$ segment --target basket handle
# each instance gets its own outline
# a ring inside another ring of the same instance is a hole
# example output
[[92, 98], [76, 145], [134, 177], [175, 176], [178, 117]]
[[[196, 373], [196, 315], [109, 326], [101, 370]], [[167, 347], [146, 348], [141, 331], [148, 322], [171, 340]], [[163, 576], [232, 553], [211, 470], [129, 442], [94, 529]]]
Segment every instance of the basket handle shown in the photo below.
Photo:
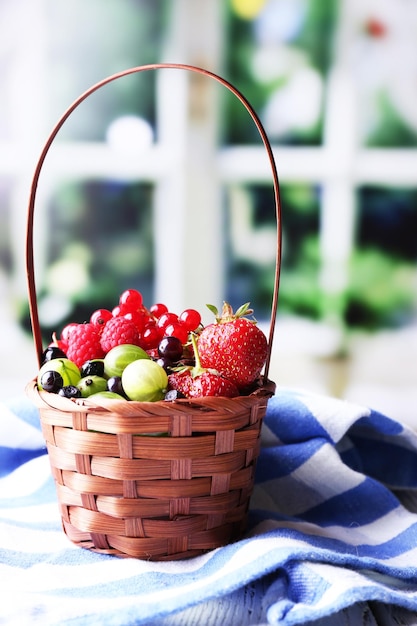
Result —
[[278, 176], [275, 161], [270, 143], [260, 119], [248, 101], [239, 90], [226, 80], [213, 72], [195, 66], [175, 63], [159, 63], [134, 67], [111, 75], [93, 85], [78, 97], [69, 107], [58, 121], [49, 136], [41, 152], [33, 177], [31, 185], [27, 215], [26, 248], [26, 269], [30, 316], [35, 348], [39, 365], [41, 364], [41, 358], [43, 350], [42, 337], [39, 320], [34, 272], [33, 237], [33, 230], [35, 199], [40, 173], [47, 154], [57, 134], [70, 115], [84, 100], [98, 89], [119, 78], [144, 71], [162, 69], [180, 69], [195, 72], [213, 79], [224, 86], [237, 97], [249, 113], [257, 128], [267, 153], [271, 165], [274, 192], [277, 227], [276, 262], [268, 343], [268, 352], [263, 375], [267, 380], [269, 369], [277, 309], [281, 262], [281, 242], [282, 238], [281, 215], [281, 205]]

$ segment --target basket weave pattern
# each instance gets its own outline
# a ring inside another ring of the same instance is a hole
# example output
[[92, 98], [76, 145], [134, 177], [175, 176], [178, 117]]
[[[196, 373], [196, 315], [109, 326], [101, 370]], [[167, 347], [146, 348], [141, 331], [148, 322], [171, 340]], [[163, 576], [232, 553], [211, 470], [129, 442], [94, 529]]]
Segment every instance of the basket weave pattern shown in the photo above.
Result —
[[69, 539], [78, 545], [101, 553], [155, 560], [170, 560], [191, 557], [239, 539], [245, 531], [247, 513], [254, 482], [255, 465], [260, 445], [260, 432], [268, 400], [275, 392], [275, 385], [268, 377], [277, 306], [281, 257], [281, 210], [278, 178], [271, 146], [258, 116], [244, 96], [226, 80], [204, 69], [180, 64], [157, 64], [127, 69], [100, 81], [78, 97], [57, 122], [44, 145], [33, 176], [28, 207], [26, 239], [26, 263], [30, 314], [35, 348], [40, 366], [43, 350], [34, 273], [33, 231], [36, 193], [41, 170], [52, 143], [68, 117], [92, 93], [116, 79], [147, 70], [168, 69], [187, 70], [213, 79], [233, 93], [247, 110], [259, 131], [271, 165], [277, 222], [276, 268], [273, 289], [267, 359], [262, 376], [253, 394], [233, 398], [205, 397], [200, 399], [151, 402], [138, 402], [110, 400], [70, 399], [38, 390], [36, 380], [29, 382], [26, 392], [38, 408], [58, 497], [63, 528]]
[[42, 430], [47, 446], [53, 476], [55, 480], [64, 530], [70, 539], [81, 546], [103, 553], [158, 560], [190, 557], [238, 539], [244, 531], [253, 484], [256, 459], [259, 453], [261, 425], [268, 399], [273, 392], [273, 382], [253, 395], [229, 399], [210, 398], [152, 403], [104, 401], [100, 407], [85, 400], [74, 401], [38, 390], [34, 380], [26, 390], [40, 410]]

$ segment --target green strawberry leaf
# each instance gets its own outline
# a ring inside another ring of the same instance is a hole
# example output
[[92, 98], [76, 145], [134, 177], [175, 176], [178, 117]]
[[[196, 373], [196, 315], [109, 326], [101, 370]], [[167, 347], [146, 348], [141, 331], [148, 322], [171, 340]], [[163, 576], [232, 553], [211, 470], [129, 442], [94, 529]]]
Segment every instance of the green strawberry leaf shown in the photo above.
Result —
[[218, 310], [216, 306], [210, 304], [206, 304], [207, 308], [213, 313], [216, 318], [218, 317]]
[[246, 315], [251, 314], [253, 311], [249, 308], [250, 306], [250, 302], [247, 302], [239, 307], [235, 313], [235, 317], [237, 318], [242, 317]]

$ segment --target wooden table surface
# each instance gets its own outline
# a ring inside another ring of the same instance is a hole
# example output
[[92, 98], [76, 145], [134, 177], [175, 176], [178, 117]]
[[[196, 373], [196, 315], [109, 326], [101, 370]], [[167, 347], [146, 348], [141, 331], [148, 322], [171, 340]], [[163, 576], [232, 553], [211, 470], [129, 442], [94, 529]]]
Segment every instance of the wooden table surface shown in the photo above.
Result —
[[[162, 619], [150, 622], [148, 626], [267, 626], [266, 609], [265, 602], [269, 585], [275, 579], [273, 574], [251, 583], [229, 595], [202, 603]], [[360, 602], [328, 617], [309, 622], [307, 626], [417, 626], [417, 611], [409, 611], [403, 608], [376, 602]], [[417, 512], [417, 495], [399, 493], [397, 496], [410, 511]]]

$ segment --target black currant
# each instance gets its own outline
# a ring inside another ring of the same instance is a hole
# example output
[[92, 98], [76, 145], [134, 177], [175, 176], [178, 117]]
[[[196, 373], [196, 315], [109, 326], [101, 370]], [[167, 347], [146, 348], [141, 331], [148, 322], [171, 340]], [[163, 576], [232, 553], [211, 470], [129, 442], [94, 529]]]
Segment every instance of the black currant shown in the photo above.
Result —
[[42, 376], [40, 382], [42, 389], [48, 392], [53, 393], [57, 393], [63, 386], [63, 379], [60, 373], [54, 370], [50, 370], [45, 372]]
[[42, 365], [48, 361], [49, 361], [56, 358], [66, 358], [66, 354], [57, 346], [49, 346], [43, 351], [42, 355], [41, 362]]
[[159, 343], [158, 348], [158, 353], [160, 357], [167, 358], [173, 363], [177, 362], [182, 357], [183, 351], [183, 344], [177, 337], [173, 336], [167, 336], [162, 339]]

